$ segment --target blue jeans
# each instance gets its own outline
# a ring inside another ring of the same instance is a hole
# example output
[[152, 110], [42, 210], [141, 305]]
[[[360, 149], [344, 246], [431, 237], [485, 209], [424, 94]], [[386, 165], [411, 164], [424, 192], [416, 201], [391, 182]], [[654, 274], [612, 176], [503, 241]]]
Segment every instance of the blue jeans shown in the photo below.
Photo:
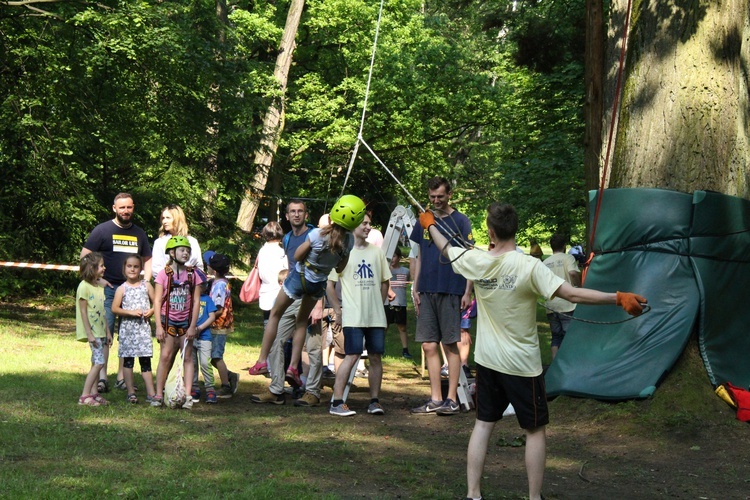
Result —
[[345, 340], [345, 355], [359, 355], [363, 353], [363, 344], [369, 353], [376, 354], [383, 354], [385, 349], [385, 329], [377, 327], [370, 328], [348, 327], [343, 328]]
[[115, 332], [115, 323], [116, 317], [112, 311], [112, 306], [117, 287], [113, 287], [105, 286], [104, 291], [105, 299], [104, 304], [106, 320], [110, 332], [114, 338]]
[[298, 272], [293, 268], [289, 273], [283, 284], [283, 288], [286, 295], [295, 300], [301, 299], [304, 295], [308, 295], [316, 299], [320, 299], [324, 297], [326, 290], [327, 280], [320, 282], [311, 282], [308, 280], [303, 280], [299, 272]]

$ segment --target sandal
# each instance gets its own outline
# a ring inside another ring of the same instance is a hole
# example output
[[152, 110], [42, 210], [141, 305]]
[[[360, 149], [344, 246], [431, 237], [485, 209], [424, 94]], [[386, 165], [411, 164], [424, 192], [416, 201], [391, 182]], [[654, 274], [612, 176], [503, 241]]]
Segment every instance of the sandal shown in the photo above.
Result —
[[99, 394], [92, 394], [91, 397], [97, 402], [99, 406], [105, 406], [109, 405], [109, 401], [104, 398]]
[[132, 393], [127, 396], [127, 401], [132, 404], [136, 404], [138, 403], [138, 399], [135, 393]]
[[100, 403], [95, 399], [93, 395], [85, 395], [87, 396], [83, 396], [79, 397], [78, 403], [79, 405], [94, 406], [100, 406]]
[[[125, 380], [121, 379], [116, 381], [115, 387], [120, 390], [127, 390], [127, 386]], [[134, 385], [133, 388], [134, 391], [138, 391], [138, 387]]]
[[99, 393], [106, 393], [110, 391], [107, 379], [100, 379], [97, 384], [97, 388]]
[[260, 363], [262, 362], [257, 361], [253, 367], [252, 367], [248, 370], [250, 375], [259, 375], [268, 373], [268, 366], [267, 362]]
[[295, 387], [300, 387], [303, 385], [301, 380], [299, 376], [299, 371], [293, 367], [288, 367], [286, 374], [285, 379], [291, 386]]

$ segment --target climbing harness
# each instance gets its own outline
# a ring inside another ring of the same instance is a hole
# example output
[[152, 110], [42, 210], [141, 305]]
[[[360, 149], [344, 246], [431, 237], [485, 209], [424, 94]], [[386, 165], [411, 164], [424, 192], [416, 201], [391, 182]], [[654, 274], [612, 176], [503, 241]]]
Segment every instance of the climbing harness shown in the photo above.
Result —
[[[174, 287], [173, 280], [174, 271], [170, 265], [167, 265], [164, 270], [167, 277], [167, 298], [166, 311], [164, 323], [164, 329], [169, 336], [180, 337], [188, 333], [186, 328], [169, 325], [169, 312], [170, 310], [169, 297]], [[193, 301], [192, 299], [194, 287], [193, 278], [194, 268], [191, 266], [185, 266], [187, 273], [187, 277], [189, 293], [186, 300], [188, 307], [188, 321], [190, 321]]]

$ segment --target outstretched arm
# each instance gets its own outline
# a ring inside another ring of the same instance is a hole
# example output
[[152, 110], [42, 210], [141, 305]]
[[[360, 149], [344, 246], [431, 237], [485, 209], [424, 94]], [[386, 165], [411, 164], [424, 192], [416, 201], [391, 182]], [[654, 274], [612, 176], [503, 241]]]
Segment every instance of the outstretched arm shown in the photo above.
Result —
[[553, 295], [575, 303], [594, 305], [617, 305], [622, 307], [625, 311], [634, 316], [640, 315], [643, 311], [643, 305], [647, 303], [647, 299], [642, 296], [628, 292], [607, 293], [592, 289], [574, 287], [565, 281]]

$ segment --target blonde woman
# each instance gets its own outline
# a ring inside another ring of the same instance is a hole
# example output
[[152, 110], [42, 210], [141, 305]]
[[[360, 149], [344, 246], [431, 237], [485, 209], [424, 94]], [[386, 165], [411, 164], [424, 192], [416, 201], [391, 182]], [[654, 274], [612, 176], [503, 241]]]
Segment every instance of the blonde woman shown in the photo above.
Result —
[[188, 235], [188, 226], [184, 212], [178, 205], [168, 205], [161, 211], [161, 221], [160, 236], [154, 242], [152, 253], [152, 273], [155, 277], [166, 265], [168, 258], [165, 249], [166, 244], [172, 236], [182, 236], [187, 237], [191, 245], [191, 255], [189, 260], [186, 265], [204, 269], [203, 263], [201, 259], [202, 254], [200, 245], [196, 239]]

